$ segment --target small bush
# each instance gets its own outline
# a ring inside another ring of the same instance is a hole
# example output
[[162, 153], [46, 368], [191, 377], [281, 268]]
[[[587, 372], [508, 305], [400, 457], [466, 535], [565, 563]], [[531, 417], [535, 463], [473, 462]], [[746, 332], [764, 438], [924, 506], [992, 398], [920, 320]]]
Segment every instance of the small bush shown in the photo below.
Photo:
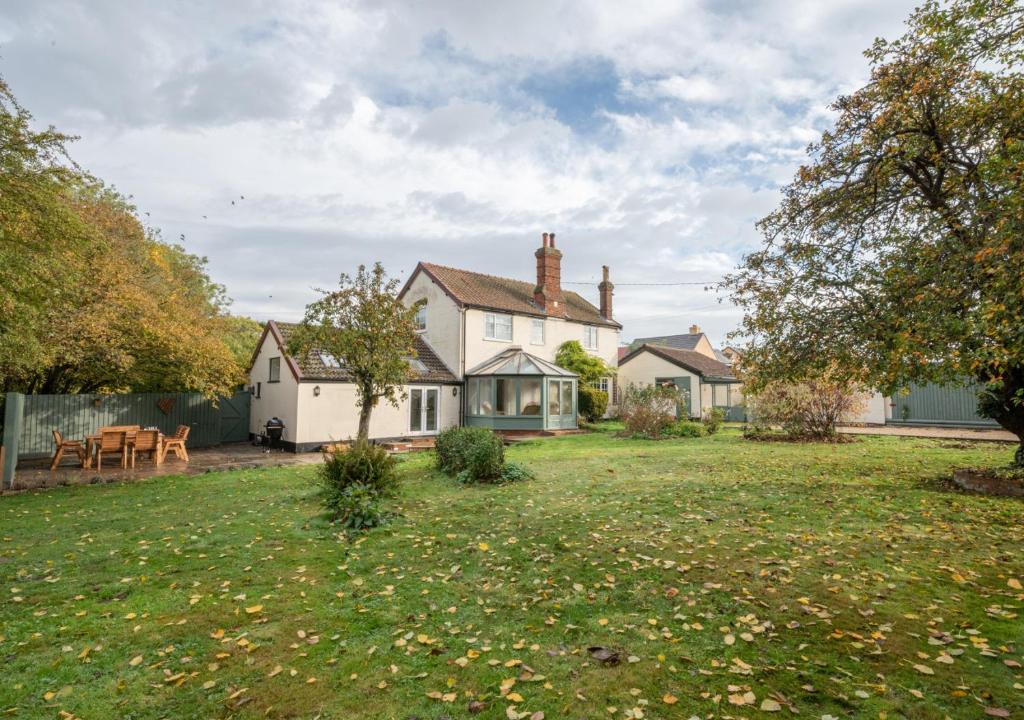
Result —
[[588, 422], [594, 422], [602, 418], [607, 410], [609, 400], [608, 393], [588, 385], [580, 383], [578, 387], [578, 411], [581, 418]]
[[676, 421], [678, 409], [686, 407], [687, 395], [673, 386], [637, 386], [631, 384], [621, 391], [620, 415], [625, 425], [627, 435], [639, 435], [655, 439], [660, 438], [668, 427]]
[[358, 531], [380, 526], [386, 523], [390, 516], [381, 506], [379, 497], [369, 486], [357, 484], [347, 487], [340, 491], [336, 497], [332, 509], [335, 521], [346, 529]]
[[725, 419], [726, 413], [724, 409], [720, 408], [705, 408], [701, 418], [702, 424], [708, 435], [714, 434], [719, 430]]
[[681, 420], [667, 426], [663, 431], [663, 434], [670, 437], [702, 437], [709, 434], [705, 424], [698, 422], [685, 420]]
[[516, 482], [534, 479], [535, 476], [531, 470], [525, 466], [510, 460], [503, 465], [501, 477], [503, 482]]
[[504, 447], [500, 437], [487, 428], [471, 427], [454, 427], [440, 433], [435, 442], [438, 468], [449, 475], [456, 476], [461, 482], [500, 481], [504, 460]]
[[795, 383], [776, 381], [768, 382], [756, 391], [748, 394], [747, 401], [753, 422], [758, 429], [780, 427], [785, 435], [798, 439], [833, 440], [837, 435], [837, 426], [843, 418], [856, 414], [862, 409], [865, 401], [865, 394], [851, 384], [832, 380], [825, 374], [822, 378]]
[[[382, 447], [366, 442], [360, 442], [347, 449], [325, 455], [324, 462], [318, 469], [317, 479], [323, 504], [334, 520], [340, 521], [348, 527], [352, 517], [370, 517], [375, 513], [383, 513], [378, 509], [369, 510], [366, 503], [376, 503], [381, 497], [394, 494], [398, 487], [399, 479], [396, 460]], [[360, 527], [372, 526], [360, 522]]]

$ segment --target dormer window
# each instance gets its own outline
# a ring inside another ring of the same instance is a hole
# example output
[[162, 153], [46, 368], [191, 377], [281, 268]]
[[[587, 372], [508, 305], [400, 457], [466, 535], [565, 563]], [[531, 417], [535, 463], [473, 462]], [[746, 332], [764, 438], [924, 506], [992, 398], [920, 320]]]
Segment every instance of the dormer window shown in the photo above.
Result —
[[414, 325], [417, 332], [424, 332], [427, 328], [427, 306], [425, 302], [419, 308], [414, 318]]

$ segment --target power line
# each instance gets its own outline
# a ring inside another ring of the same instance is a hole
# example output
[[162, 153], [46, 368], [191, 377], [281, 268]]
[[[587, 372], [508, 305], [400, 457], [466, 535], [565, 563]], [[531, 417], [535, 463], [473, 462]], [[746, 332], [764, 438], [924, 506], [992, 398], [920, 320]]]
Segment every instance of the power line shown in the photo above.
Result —
[[[615, 282], [614, 287], [635, 286], [672, 286], [703, 285], [705, 286], [718, 284], [721, 280], [715, 280], [711, 281], [679, 282], [653, 282], [627, 283]], [[589, 282], [573, 281], [562, 281], [562, 284], [573, 285], [588, 285], [595, 286], [600, 283], [596, 281]]]

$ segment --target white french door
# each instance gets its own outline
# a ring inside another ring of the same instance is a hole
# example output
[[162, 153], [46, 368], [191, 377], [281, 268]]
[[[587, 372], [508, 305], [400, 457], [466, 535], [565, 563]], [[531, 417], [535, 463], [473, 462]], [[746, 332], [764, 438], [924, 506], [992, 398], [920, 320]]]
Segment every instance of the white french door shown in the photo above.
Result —
[[439, 420], [439, 404], [440, 390], [436, 387], [421, 388], [423, 387], [410, 388], [410, 434], [432, 434], [437, 432]]

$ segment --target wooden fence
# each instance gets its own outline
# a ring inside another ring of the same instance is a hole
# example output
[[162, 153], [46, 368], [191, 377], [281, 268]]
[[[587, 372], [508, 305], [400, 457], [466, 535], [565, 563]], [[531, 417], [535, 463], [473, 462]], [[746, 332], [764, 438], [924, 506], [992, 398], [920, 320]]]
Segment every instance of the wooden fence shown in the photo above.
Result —
[[978, 386], [972, 383], [962, 386], [923, 384], [911, 384], [906, 393], [898, 393], [892, 397], [893, 408], [892, 417], [887, 422], [891, 424], [998, 427], [998, 423], [978, 415]]
[[248, 439], [250, 396], [247, 391], [239, 391], [232, 396], [211, 400], [196, 393], [144, 393], [105, 395], [27, 395], [8, 393], [5, 399], [3, 442], [6, 454], [2, 477], [6, 484], [18, 458], [48, 457], [54, 450], [52, 431], [56, 427], [66, 438], [79, 439], [103, 426], [124, 425], [156, 426], [166, 434], [172, 434], [179, 424], [191, 427], [188, 443], [189, 447], [208, 447], [227, 442], [244, 441]]

